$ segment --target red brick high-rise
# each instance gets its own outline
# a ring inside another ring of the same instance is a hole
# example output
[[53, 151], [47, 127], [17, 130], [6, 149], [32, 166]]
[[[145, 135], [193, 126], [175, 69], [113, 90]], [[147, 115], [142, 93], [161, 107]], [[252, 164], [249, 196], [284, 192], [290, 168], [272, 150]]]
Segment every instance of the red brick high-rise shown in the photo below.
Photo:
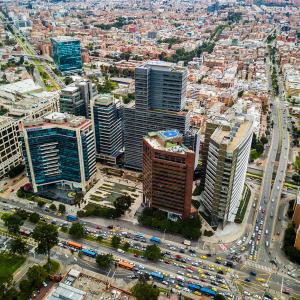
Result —
[[143, 187], [144, 201], [146, 205], [155, 208], [168, 212], [170, 216], [174, 214], [183, 218], [187, 218], [191, 213], [191, 205], [193, 182], [193, 177], [195, 161], [195, 153], [182, 144], [183, 136], [176, 130], [150, 132], [143, 140]]

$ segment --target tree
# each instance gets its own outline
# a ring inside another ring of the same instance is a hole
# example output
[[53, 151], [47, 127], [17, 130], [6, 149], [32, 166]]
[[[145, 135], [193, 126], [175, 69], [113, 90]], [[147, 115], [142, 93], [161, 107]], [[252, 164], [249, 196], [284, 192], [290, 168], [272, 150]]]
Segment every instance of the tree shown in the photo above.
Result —
[[116, 209], [120, 214], [121, 215], [127, 210], [128, 210], [131, 205], [132, 201], [132, 198], [128, 195], [123, 195], [119, 197], [113, 203]]
[[256, 135], [257, 134], [253, 133], [252, 141], [251, 148], [254, 149], [256, 148], [257, 140]]
[[268, 139], [264, 136], [262, 136], [260, 140], [261, 143], [263, 144], [267, 144], [268, 143]]
[[15, 213], [17, 215], [24, 221], [28, 218], [28, 212], [26, 210], [22, 209], [17, 209]]
[[66, 85], [68, 85], [72, 83], [73, 83], [73, 82], [72, 78], [67, 76], [64, 80]]
[[113, 260], [113, 256], [110, 254], [98, 254], [96, 258], [96, 262], [99, 267], [99, 268], [103, 269], [107, 269], [111, 264]]
[[35, 224], [39, 222], [40, 219], [40, 215], [38, 213], [34, 212], [30, 214], [29, 217], [29, 221]]
[[219, 294], [217, 294], [214, 298], [214, 300], [226, 300], [226, 299], [223, 295]]
[[81, 192], [76, 192], [74, 199], [74, 202], [76, 205], [77, 203], [80, 208], [80, 204], [83, 200], [84, 196], [82, 192], [80, 191]]
[[29, 298], [30, 294], [31, 294], [33, 289], [31, 284], [30, 280], [26, 279], [24, 279], [20, 281], [19, 286], [20, 291], [22, 296], [26, 299]]
[[83, 238], [85, 234], [85, 230], [83, 225], [78, 222], [74, 222], [69, 230], [69, 234], [73, 236], [74, 238], [78, 239]]
[[7, 216], [6, 216], [4, 221], [5, 225], [8, 229], [8, 231], [15, 234], [19, 233], [20, 227], [21, 226], [22, 226], [24, 222], [21, 217], [15, 214]]
[[39, 199], [38, 202], [38, 206], [41, 207], [42, 207], [47, 203], [43, 200]]
[[51, 248], [58, 244], [58, 233], [57, 228], [55, 225], [42, 222], [35, 227], [32, 236], [36, 241], [38, 244], [37, 251], [38, 253], [47, 255], [48, 263], [49, 266], [50, 264], [50, 254]]
[[157, 300], [160, 293], [159, 289], [153, 286], [146, 283], [138, 282], [137, 284], [132, 287], [131, 291], [134, 297], [138, 300]]
[[296, 173], [292, 175], [292, 180], [296, 183], [300, 183], [300, 175]]
[[64, 204], [59, 204], [59, 206], [58, 211], [62, 214], [64, 214], [66, 212], [66, 208]]
[[49, 207], [52, 211], [56, 211], [57, 208], [55, 204], [53, 202]]
[[39, 265], [35, 265], [30, 268], [29, 269], [26, 274], [28, 279], [30, 280], [33, 287], [40, 287], [47, 277], [48, 276], [47, 272], [44, 267], [43, 267]]
[[121, 240], [121, 238], [117, 236], [113, 236], [111, 240], [111, 243], [112, 247], [117, 248], [119, 247]]
[[130, 244], [127, 242], [126, 242], [122, 245], [122, 249], [125, 251], [128, 251], [130, 247]]
[[26, 243], [22, 238], [18, 237], [17, 238], [12, 240], [10, 244], [10, 252], [14, 254], [23, 255], [27, 253], [28, 252], [28, 248]]
[[155, 261], [159, 260], [161, 257], [161, 252], [160, 248], [156, 245], [148, 245], [146, 248], [145, 252], [144, 250], [144, 255], [148, 260]]
[[263, 144], [259, 143], [258, 144], [257, 143], [255, 148], [257, 152], [257, 153], [262, 154], [264, 150], [264, 148]]

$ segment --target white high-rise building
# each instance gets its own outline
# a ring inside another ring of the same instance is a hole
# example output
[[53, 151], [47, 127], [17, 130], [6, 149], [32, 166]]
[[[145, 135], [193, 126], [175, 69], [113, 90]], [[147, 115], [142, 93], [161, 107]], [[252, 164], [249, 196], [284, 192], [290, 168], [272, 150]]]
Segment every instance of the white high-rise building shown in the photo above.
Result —
[[0, 119], [0, 178], [4, 177], [11, 169], [22, 163], [22, 159], [19, 142], [19, 137], [18, 122], [12, 118], [8, 117], [1, 116]]
[[242, 196], [246, 175], [251, 146], [253, 131], [253, 120], [246, 116], [239, 116], [230, 122], [226, 121], [216, 124], [212, 123], [208, 128], [213, 129], [210, 136], [207, 141], [207, 151], [206, 172], [203, 199], [203, 204], [210, 214], [212, 218], [212, 223], [216, 224], [220, 222], [224, 225], [228, 222], [234, 222]]

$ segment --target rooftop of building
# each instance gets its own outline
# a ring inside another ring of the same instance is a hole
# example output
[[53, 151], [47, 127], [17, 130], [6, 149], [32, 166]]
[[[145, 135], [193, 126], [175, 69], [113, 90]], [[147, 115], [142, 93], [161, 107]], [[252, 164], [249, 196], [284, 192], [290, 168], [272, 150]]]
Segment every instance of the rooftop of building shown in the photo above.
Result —
[[68, 129], [84, 129], [85, 126], [90, 124], [91, 121], [82, 116], [76, 116], [65, 113], [56, 112], [52, 112], [44, 117], [44, 118], [25, 120], [23, 121], [23, 125], [25, 129], [32, 128], [46, 128], [44, 127], [56, 128], [58, 127]]
[[10, 123], [14, 121], [14, 119], [10, 117], [2, 116], [0, 116], [0, 129]]
[[219, 126], [214, 132], [211, 137], [217, 144], [226, 144], [227, 146], [227, 151], [229, 151], [233, 152], [242, 142], [249, 134], [253, 129], [253, 121], [244, 117], [240, 117], [229, 127], [230, 129], [226, 126], [226, 127]]
[[187, 152], [194, 152], [190, 150], [182, 143], [183, 141], [183, 136], [178, 130], [174, 129], [175, 130], [170, 130], [153, 132], [149, 132], [148, 135], [143, 138], [155, 149], [176, 153], [180, 153], [183, 154]]
[[11, 93], [28, 94], [28, 93], [39, 92], [43, 90], [43, 88], [35, 83], [32, 79], [26, 79], [24, 80], [18, 81], [13, 83], [1, 85], [0, 87], [0, 91], [3, 91]]
[[61, 299], [72, 300], [81, 300], [85, 298], [86, 292], [68, 285], [64, 283], [59, 283], [59, 284], [55, 290], [47, 297], [47, 300], [57, 300]]
[[[8, 110], [7, 115], [17, 119], [31, 115], [38, 111], [40, 112], [41, 110], [49, 105], [57, 102], [59, 97], [59, 92], [55, 91], [51, 92], [43, 91], [40, 86], [34, 90], [28, 87], [36, 86], [35, 84], [33, 85], [29, 82], [23, 86], [26, 87], [23, 91], [22, 88], [24, 81], [23, 81], [12, 84], [6, 85], [1, 86], [0, 91], [0, 106]], [[7, 86], [13, 87], [11, 91]]]
[[[127, 289], [130, 289], [126, 282], [122, 279], [118, 279], [107, 277], [101, 274], [90, 271], [86, 269], [78, 268], [78, 266], [74, 266], [65, 276], [61, 282], [54, 286], [49, 294], [45, 299], [50, 300], [56, 300], [60, 299], [71, 300], [79, 300], [83, 299], [94, 300], [104, 299], [127, 300], [133, 300], [135, 299]], [[108, 278], [110, 282], [109, 287], [107, 283]]]
[[180, 66], [174, 63], [167, 62], [163, 61], [148, 61], [146, 62], [140, 66], [138, 67], [141, 68], [146, 68], [144, 69], [150, 68], [154, 70], [168, 71], [173, 72], [186, 72], [187, 68], [183, 67]]
[[94, 105], [104, 106], [108, 106], [114, 103], [116, 100], [113, 96], [113, 95], [108, 93], [106, 94], [101, 94], [97, 96], [94, 100]]
[[69, 36], [59, 36], [55, 37], [50, 38], [56, 42], [65, 42], [80, 41], [80, 39], [75, 37]]

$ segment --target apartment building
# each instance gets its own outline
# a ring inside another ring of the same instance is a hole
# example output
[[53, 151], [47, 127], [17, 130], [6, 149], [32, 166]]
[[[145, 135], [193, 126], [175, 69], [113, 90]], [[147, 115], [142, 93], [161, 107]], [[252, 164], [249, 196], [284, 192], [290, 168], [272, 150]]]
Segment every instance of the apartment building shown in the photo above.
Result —
[[183, 135], [177, 130], [169, 130], [165, 131], [151, 132], [143, 138], [143, 189], [144, 201], [147, 206], [159, 209], [167, 212], [170, 218], [178, 217], [187, 218], [191, 213], [191, 205], [193, 182], [194, 167], [195, 161], [195, 153], [183, 145]]
[[221, 121], [213, 122], [207, 124], [205, 145], [203, 151], [207, 153], [203, 158], [205, 159], [204, 166], [206, 170], [203, 198], [203, 205], [210, 214], [213, 226], [221, 222], [224, 226], [228, 222], [234, 222], [235, 218], [241, 199], [243, 191], [251, 146], [253, 131], [253, 122], [250, 117], [241, 115], [236, 117], [229, 122], [225, 120]]

